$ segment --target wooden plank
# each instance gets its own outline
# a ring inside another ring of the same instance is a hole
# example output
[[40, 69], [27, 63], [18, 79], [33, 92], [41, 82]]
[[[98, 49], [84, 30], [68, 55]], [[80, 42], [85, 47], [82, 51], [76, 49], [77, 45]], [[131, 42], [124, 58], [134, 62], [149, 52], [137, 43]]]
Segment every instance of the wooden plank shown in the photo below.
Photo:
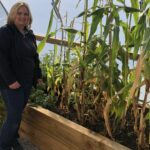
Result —
[[63, 144], [62, 144], [58, 141], [52, 137], [42, 132], [36, 128], [36, 125], [32, 126], [30, 123], [30, 127], [28, 123], [24, 122], [21, 123], [20, 133], [21, 137], [25, 138], [32, 142], [35, 145], [41, 150], [60, 150], [59, 148], [61, 147], [62, 150], [70, 150]]
[[[48, 43], [60, 45], [64, 46], [68, 46], [68, 41], [67, 40], [63, 40], [54, 38], [48, 38], [46, 42]], [[44, 36], [39, 35], [35, 35], [36, 37], [37, 42], [38, 41], [42, 41], [44, 38]], [[77, 46], [81, 46], [81, 44], [79, 43], [74, 42], [74, 44], [72, 45]]]
[[[72, 142], [72, 138], [74, 135], [74, 133], [73, 133], [66, 128], [63, 124], [59, 124], [59, 121], [58, 123], [54, 121], [53, 120], [53, 119], [45, 117], [45, 114], [43, 117], [43, 114], [42, 114], [38, 112], [38, 113], [35, 111], [31, 111], [27, 112], [29, 113], [31, 117], [29, 119], [28, 114], [25, 113], [23, 117], [23, 123], [24, 121], [27, 125], [29, 123], [30, 125], [34, 126], [36, 125], [37, 130], [38, 130], [47, 135], [50, 136], [57, 141], [60, 141], [58, 142], [62, 143], [68, 147], [75, 150], [79, 150], [78, 146], [73, 144]], [[38, 122], [38, 126], [37, 127], [37, 122]], [[67, 134], [69, 135], [66, 136], [66, 134]], [[32, 119], [33, 118], [35, 119]], [[41, 120], [43, 121], [40, 121]], [[64, 133], [65, 131], [65, 134]], [[72, 133], [69, 133], [70, 132]]]
[[[54, 38], [52, 38], [51, 37], [47, 39], [46, 43], [55, 44], [65, 46], [67, 47], [68, 45], [68, 41], [67, 40], [63, 40]], [[35, 37], [36, 35], [36, 40], [38, 41], [42, 41], [44, 38], [45, 37], [41, 35], [37, 35], [36, 33]], [[138, 59], [140, 55], [138, 54], [135, 59], [133, 56], [133, 53], [129, 53], [128, 57], [132, 60], [134, 59], [137, 60]], [[80, 48], [81, 44], [79, 43], [75, 42], [74, 41], [73, 46], [79, 46]]]
[[[25, 114], [23, 118], [23, 119], [22, 123], [23, 122], [27, 125], [34, 127], [33, 129], [35, 130], [35, 129], [48, 136], [54, 139], [58, 142], [64, 144], [62, 145], [66, 145], [68, 148], [68, 146], [74, 149], [76, 149], [78, 150], [78, 148], [76, 148], [76, 146], [69, 141], [71, 140], [66, 140], [65, 136], [63, 134], [62, 129], [58, 127], [57, 123], [53, 122], [52, 120], [48, 120], [40, 114], [38, 114], [38, 118], [34, 117], [34, 120], [32, 117], [30, 118]], [[32, 116], [34, 116], [34, 113], [32, 112], [29, 114]], [[41, 138], [41, 137], [40, 133], [38, 136]], [[38, 121], [38, 126], [37, 124]], [[64, 127], [63, 129], [65, 130]], [[70, 139], [72, 138], [71, 136]], [[65, 138], [65, 142], [64, 140]], [[36, 114], [37, 116], [37, 113]], [[62, 146], [61, 147], [62, 149]]]
[[[37, 138], [39, 142], [40, 141], [39, 139], [44, 137], [45, 135], [47, 140], [49, 136], [54, 142], [55, 143], [59, 142], [58, 147], [58, 149], [65, 150], [69, 149], [74, 150], [88, 150], [86, 149], [95, 150], [103, 149], [106, 150], [117, 150], [115, 149], [122, 150], [129, 150], [129, 149], [115, 142], [111, 141], [111, 140], [92, 131], [62, 117], [61, 116], [47, 110], [40, 107], [36, 108], [27, 107], [27, 108], [23, 116], [22, 126], [21, 127], [21, 134], [23, 130], [27, 135], [27, 139], [30, 136], [30, 140], [34, 139], [33, 143], [36, 145], [39, 143], [35, 142], [35, 138]], [[29, 134], [28, 130], [29, 132], [31, 129], [33, 133], [33, 129], [38, 131], [40, 133], [35, 136], [32, 136], [36, 134]], [[50, 140], [48, 140], [44, 142], [48, 143], [43, 145], [54, 145], [56, 144], [51, 144]], [[47, 149], [41, 148], [41, 150], [45, 150]], [[59, 145], [63, 145], [64, 149], [61, 148], [63, 147]]]

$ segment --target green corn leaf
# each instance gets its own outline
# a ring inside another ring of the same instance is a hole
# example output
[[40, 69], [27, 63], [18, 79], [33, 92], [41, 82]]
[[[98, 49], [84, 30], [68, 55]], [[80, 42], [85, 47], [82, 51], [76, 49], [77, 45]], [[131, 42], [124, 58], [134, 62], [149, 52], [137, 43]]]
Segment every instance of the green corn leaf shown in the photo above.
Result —
[[145, 53], [150, 50], [150, 27], [148, 27], [145, 32], [143, 46], [143, 50]]
[[119, 27], [117, 26], [115, 26], [114, 29], [113, 41], [112, 46], [112, 52], [113, 60], [114, 62], [118, 53], [119, 47]]
[[55, 2], [55, 6], [57, 6], [60, 0], [54, 0]]
[[150, 35], [149, 37], [150, 33], [150, 27], [148, 28], [147, 28], [145, 32], [143, 45], [144, 57], [144, 62], [143, 60], [144, 64], [144, 68], [143, 66], [144, 70], [144, 78], [149, 81], [150, 81], [150, 70], [149, 72], [150, 64]]
[[59, 60], [57, 57], [58, 49], [58, 45], [55, 44], [54, 47], [54, 55], [52, 59], [53, 59], [53, 63], [56, 64], [60, 61]]
[[114, 17], [114, 14], [112, 13], [107, 17], [106, 22], [106, 24], [104, 28], [104, 39], [105, 41], [107, 37], [109, 32], [112, 28], [113, 27], [112, 23], [111, 23]]
[[150, 54], [148, 55], [147, 53], [144, 59], [144, 66], [143, 64], [144, 68], [143, 66], [144, 70], [143, 68], [144, 72], [144, 76], [145, 80], [150, 81], [150, 69], [149, 71], [150, 65]]
[[[76, 19], [77, 18], [81, 17], [85, 15], [85, 11], [82, 12], [78, 15], [77, 15]], [[87, 14], [90, 14], [90, 11], [88, 9]]]
[[125, 36], [125, 40], [128, 45], [129, 46], [133, 44], [133, 41], [132, 36], [130, 30], [129, 32], [128, 24], [120, 20], [120, 23], [119, 23], [123, 30], [124, 36]]
[[64, 28], [64, 30], [68, 32], [68, 42], [70, 46], [73, 44], [75, 37], [77, 33], [81, 35], [83, 35], [83, 32], [80, 31], [69, 27], [70, 28]]
[[139, 19], [138, 24], [141, 24], [146, 23], [146, 16], [144, 12]]
[[113, 37], [112, 48], [112, 60], [111, 63], [112, 61], [111, 67], [112, 65], [112, 69], [114, 67], [116, 58], [118, 54], [119, 46], [119, 26], [115, 26], [114, 29]]
[[84, 15], [85, 13], [85, 11], [81, 12], [76, 18], [78, 18]]
[[[135, 59], [137, 55], [142, 42], [144, 31], [144, 30], [141, 26], [137, 26], [135, 29], [136, 32], [135, 33], [133, 39], [134, 37], [134, 51], [133, 56]], [[137, 43], [137, 41], [138, 41], [138, 42]]]
[[[140, 10], [136, 8], [132, 7], [129, 7], [125, 6], [124, 8], [127, 13], [133, 13], [137, 12], [135, 13], [140, 12]], [[136, 17], [138, 16], [137, 14]], [[138, 19], [137, 18], [137, 20], [138, 20]]]
[[107, 8], [111, 8], [109, 6], [105, 6], [105, 7], [100, 8], [96, 10], [89, 14], [88, 13], [88, 17], [95, 15], [98, 15], [99, 13], [103, 13], [109, 9]]
[[123, 4], [124, 4], [124, 0], [116, 0], [119, 2]]
[[[118, 6], [119, 11], [121, 9], [122, 11], [122, 9], [127, 13], [137, 13], [141, 11], [140, 9], [132, 7], [124, 6]], [[137, 18], [137, 20], [138, 20], [138, 19]]]
[[[132, 7], [137, 9], [137, 12], [136, 10], [137, 13], [133, 13], [134, 18], [134, 22], [137, 23], [138, 21], [139, 12], [138, 14], [139, 10], [138, 12], [139, 4], [139, 0], [131, 0], [131, 3]], [[134, 11], [133, 10], [133, 12], [134, 12]]]
[[148, 6], [149, 8], [150, 0], [144, 0], [144, 2], [142, 6], [142, 10], [146, 9]]
[[139, 6], [139, 0], [131, 0], [131, 4], [133, 8], [137, 8], [138, 10]]
[[103, 8], [101, 8], [97, 10], [90, 15], [94, 15], [92, 20], [91, 29], [90, 27], [90, 32], [88, 40], [89, 41], [96, 31], [96, 30], [98, 26], [98, 25], [102, 19], [104, 12], [105, 9]]
[[76, 29], [70, 28], [64, 28], [64, 30], [70, 33], [76, 34], [78, 32], [82, 32], [77, 30]]
[[77, 34], [73, 33], [68, 32], [68, 40], [69, 46], [72, 46], [76, 35]]
[[56, 32], [51, 32], [48, 36], [48, 37], [52, 37], [56, 35]]
[[114, 28], [113, 40], [112, 47], [113, 52], [112, 53], [114, 61], [115, 60], [118, 53], [119, 47], [119, 27], [120, 23], [119, 25], [120, 22], [119, 17], [119, 13], [118, 15], [117, 9], [114, 8], [115, 20], [115, 24], [116, 24]]
[[53, 11], [52, 9], [49, 22], [46, 35], [44, 38], [39, 44], [37, 49], [38, 53], [40, 53], [44, 47], [49, 36], [50, 31], [52, 26], [53, 20]]
[[146, 114], [145, 119], [150, 121], [150, 110], [149, 108], [149, 112]]
[[81, 49], [77, 48], [74, 49], [78, 57], [79, 61], [79, 66], [81, 67], [85, 67], [86, 66], [86, 62], [84, 61], [81, 53]]
[[74, 34], [78, 34], [83, 36], [84, 33], [83, 32], [69, 27], [70, 28], [62, 28], [69, 33]]
[[144, 13], [143, 14], [139, 19], [139, 22], [138, 23], [135, 27], [132, 32], [132, 36], [134, 40], [134, 56], [133, 54], [134, 58], [137, 56], [139, 49], [139, 48], [141, 45], [143, 39], [144, 33], [146, 26], [146, 17]]
[[93, 4], [92, 11], [95, 11], [96, 8], [98, 3], [98, 0], [94, 0]]

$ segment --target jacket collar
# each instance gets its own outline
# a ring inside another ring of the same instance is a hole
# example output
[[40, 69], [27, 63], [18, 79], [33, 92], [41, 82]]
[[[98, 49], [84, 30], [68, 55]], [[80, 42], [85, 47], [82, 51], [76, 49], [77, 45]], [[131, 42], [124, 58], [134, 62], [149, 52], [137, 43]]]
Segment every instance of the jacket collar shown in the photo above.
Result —
[[[18, 33], [22, 34], [17, 28], [15, 24], [7, 24], [8, 27], [12, 30], [14, 31], [12, 32], [20, 32]], [[25, 35], [31, 32], [32, 31], [27, 28], [25, 28]]]

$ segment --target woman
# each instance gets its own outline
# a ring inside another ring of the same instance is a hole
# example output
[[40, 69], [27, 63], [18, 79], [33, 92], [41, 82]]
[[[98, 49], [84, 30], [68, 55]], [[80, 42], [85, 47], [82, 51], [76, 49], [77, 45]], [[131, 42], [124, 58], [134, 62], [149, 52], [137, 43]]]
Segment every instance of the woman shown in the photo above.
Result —
[[17, 140], [18, 136], [18, 130], [20, 125], [22, 112], [27, 103], [32, 85], [35, 80], [39, 83], [42, 82], [41, 77], [41, 71], [39, 67], [39, 59], [36, 50], [37, 49], [36, 44], [35, 37], [30, 29], [32, 21], [32, 18], [30, 10], [27, 4], [23, 2], [19, 2], [13, 5], [8, 16], [7, 23], [6, 25], [0, 28], [0, 91], [5, 103], [7, 114], [6, 120], [3, 125], [1, 129], [0, 136], [0, 150], [22, 149]]

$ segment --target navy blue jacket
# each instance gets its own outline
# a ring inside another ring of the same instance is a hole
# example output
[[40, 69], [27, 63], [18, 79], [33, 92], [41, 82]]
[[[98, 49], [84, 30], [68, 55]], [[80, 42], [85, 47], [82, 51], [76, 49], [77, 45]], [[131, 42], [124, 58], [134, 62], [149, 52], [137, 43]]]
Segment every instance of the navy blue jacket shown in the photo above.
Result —
[[22, 83], [22, 81], [29, 82], [33, 82], [35, 83], [38, 78], [41, 78], [41, 71], [39, 65], [39, 57], [37, 51], [36, 40], [32, 30], [26, 30], [26, 32], [24, 35], [17, 29], [15, 25], [6, 25], [0, 28], [0, 88], [7, 88], [8, 86], [16, 81]]

